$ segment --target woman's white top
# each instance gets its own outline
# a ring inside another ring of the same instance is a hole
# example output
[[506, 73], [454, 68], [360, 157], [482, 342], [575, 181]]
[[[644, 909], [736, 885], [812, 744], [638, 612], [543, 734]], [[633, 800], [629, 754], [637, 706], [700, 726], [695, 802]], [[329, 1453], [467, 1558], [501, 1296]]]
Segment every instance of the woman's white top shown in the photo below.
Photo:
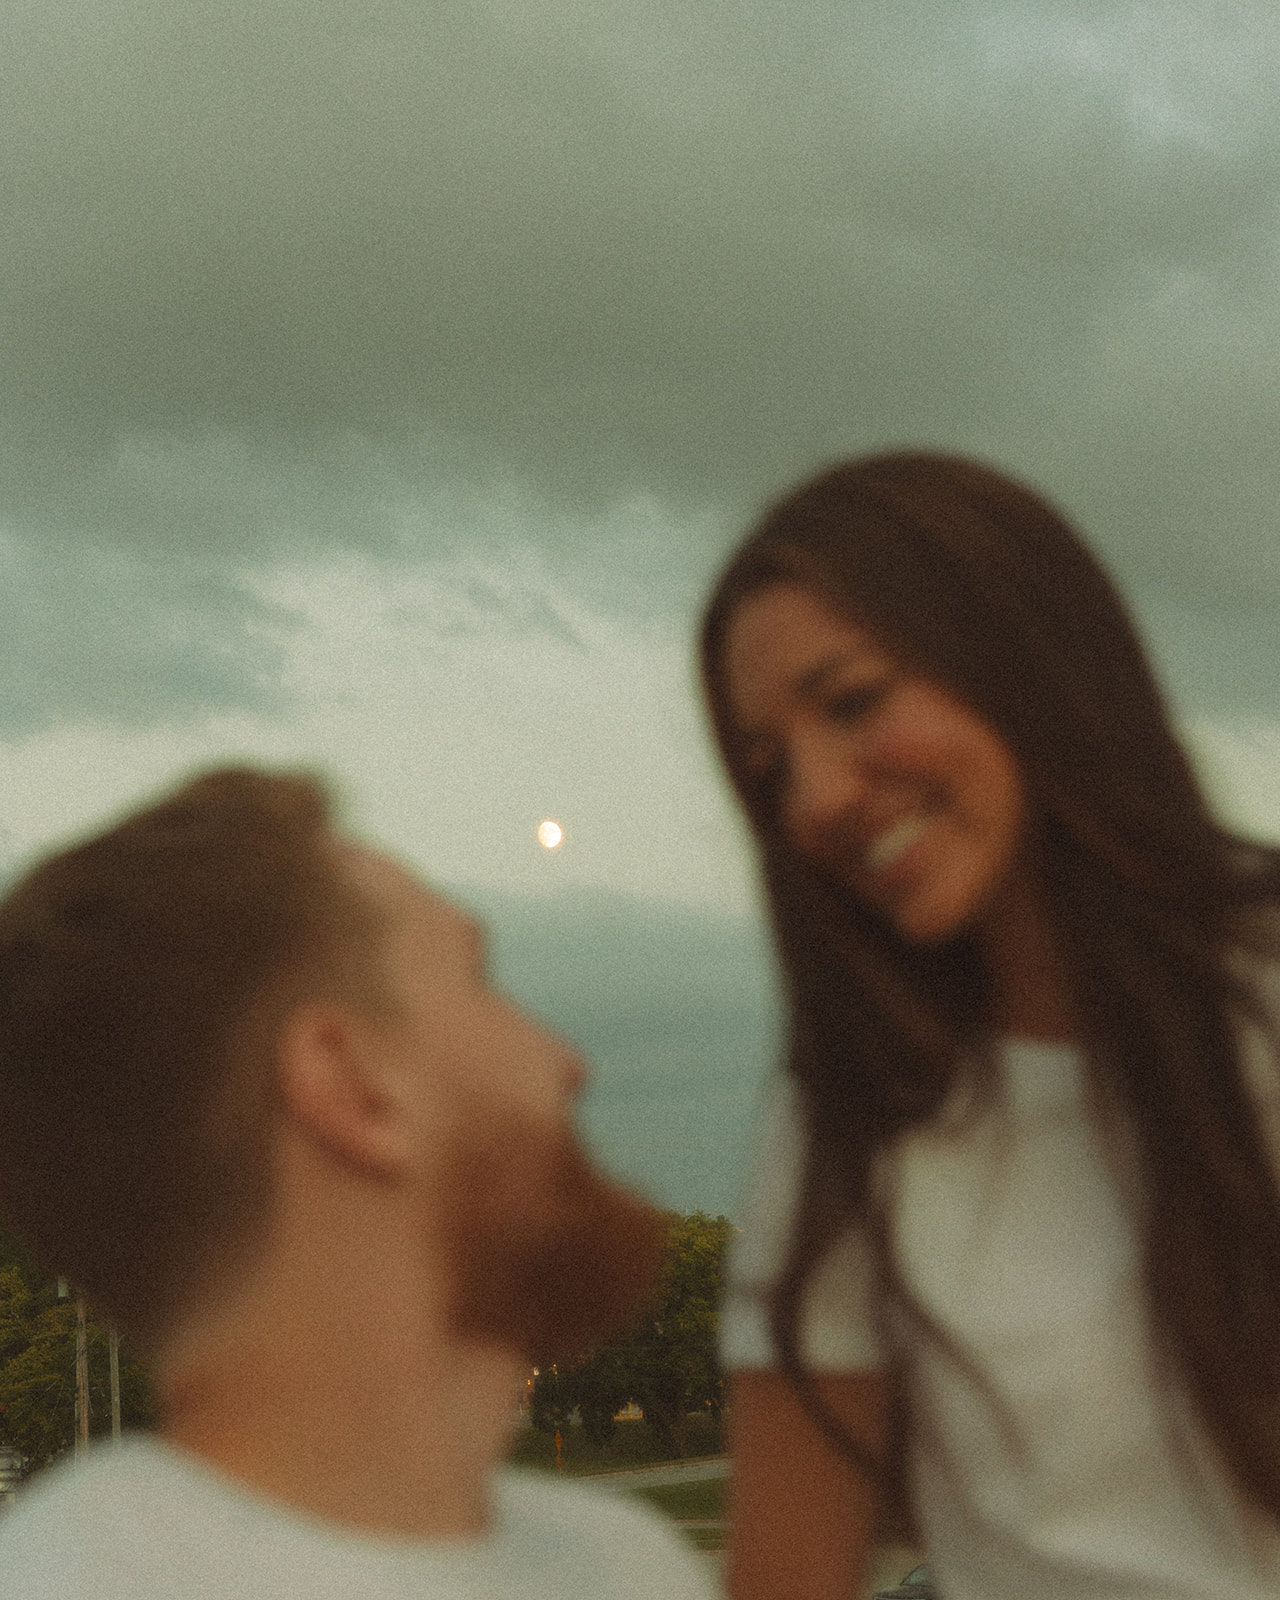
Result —
[[[1161, 1381], [1154, 1364], [1133, 1218], [1087, 1109], [1080, 1061], [1072, 1046], [1014, 1040], [998, 1052], [1003, 1094], [969, 1121], [946, 1115], [905, 1137], [884, 1162], [896, 1261], [919, 1301], [974, 1359], [1015, 1427], [1011, 1438], [989, 1396], [903, 1321], [886, 1326], [865, 1239], [852, 1230], [830, 1251], [812, 1282], [802, 1318], [802, 1348], [815, 1369], [866, 1371], [905, 1355], [913, 1417], [911, 1473], [917, 1516], [939, 1590], [946, 1600], [1128, 1600], [1157, 1596], [1241, 1600], [1280, 1596], [1280, 1529], [1242, 1505], [1185, 1404]], [[779, 1079], [766, 1097], [731, 1265], [721, 1334], [724, 1360], [731, 1369], [774, 1366], [765, 1296], [783, 1261], [802, 1162], [803, 1134], [793, 1085]], [[1274, 1148], [1279, 1144], [1274, 1068], [1260, 1037], [1251, 1037], [1246, 1052]]]

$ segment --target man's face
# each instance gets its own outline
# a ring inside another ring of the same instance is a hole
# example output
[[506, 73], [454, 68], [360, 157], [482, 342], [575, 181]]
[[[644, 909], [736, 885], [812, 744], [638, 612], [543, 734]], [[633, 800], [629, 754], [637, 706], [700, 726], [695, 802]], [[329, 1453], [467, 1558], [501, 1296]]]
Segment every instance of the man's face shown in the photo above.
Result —
[[483, 933], [474, 921], [389, 859], [344, 845], [344, 863], [361, 888], [374, 899], [385, 919], [384, 979], [395, 1014], [388, 1030], [394, 1048], [404, 1051], [422, 1091], [425, 1170], [430, 1173], [429, 1203], [452, 1278], [454, 1330], [465, 1336], [507, 1344], [539, 1364], [569, 1357], [606, 1338], [644, 1306], [656, 1283], [665, 1232], [660, 1213], [598, 1172], [579, 1144], [572, 1111], [587, 1072], [578, 1056], [494, 989], [487, 976]]

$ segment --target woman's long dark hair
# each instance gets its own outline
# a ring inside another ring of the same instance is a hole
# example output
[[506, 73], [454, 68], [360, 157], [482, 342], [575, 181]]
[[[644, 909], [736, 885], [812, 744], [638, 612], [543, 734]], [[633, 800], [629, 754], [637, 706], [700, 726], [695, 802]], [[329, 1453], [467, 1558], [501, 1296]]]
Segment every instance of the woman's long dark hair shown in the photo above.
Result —
[[1175, 735], [1135, 631], [1113, 586], [1064, 520], [1035, 493], [967, 459], [901, 452], [835, 466], [773, 506], [733, 558], [707, 605], [702, 636], [703, 680], [722, 756], [756, 833], [790, 1012], [788, 1067], [803, 1090], [809, 1149], [797, 1224], [771, 1309], [779, 1362], [822, 1427], [864, 1468], [877, 1464], [823, 1412], [799, 1354], [798, 1311], [809, 1276], [842, 1225], [857, 1218], [876, 1242], [886, 1294], [907, 1315], [922, 1317], [897, 1275], [872, 1169], [893, 1139], [940, 1110], [963, 1058], [981, 1058], [992, 1033], [986, 977], [970, 937], [927, 948], [909, 944], [783, 837], [770, 795], [745, 768], [724, 682], [724, 639], [743, 599], [776, 581], [800, 583], [869, 632], [906, 665], [954, 693], [1002, 734], [1021, 766], [1031, 824], [1028, 853], [1067, 979], [1093, 1102], [1132, 1148], [1151, 1329], [1170, 1376], [1180, 1381], [1243, 1495], [1280, 1520], [1280, 1201], [1238, 1051], [1243, 1020], [1275, 1030], [1261, 1013], [1239, 957], [1275, 957], [1280, 851], [1245, 842], [1215, 822]]

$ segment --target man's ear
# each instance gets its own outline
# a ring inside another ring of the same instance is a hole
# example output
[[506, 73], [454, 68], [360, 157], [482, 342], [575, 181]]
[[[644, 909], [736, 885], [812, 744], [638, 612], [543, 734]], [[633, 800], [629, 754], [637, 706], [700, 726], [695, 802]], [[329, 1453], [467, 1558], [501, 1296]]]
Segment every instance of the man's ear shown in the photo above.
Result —
[[412, 1141], [402, 1073], [391, 1043], [375, 1025], [337, 1003], [315, 1001], [298, 1006], [288, 1018], [278, 1041], [278, 1072], [281, 1099], [285, 1114], [304, 1134], [345, 1163], [388, 1178], [402, 1171], [411, 1157]]

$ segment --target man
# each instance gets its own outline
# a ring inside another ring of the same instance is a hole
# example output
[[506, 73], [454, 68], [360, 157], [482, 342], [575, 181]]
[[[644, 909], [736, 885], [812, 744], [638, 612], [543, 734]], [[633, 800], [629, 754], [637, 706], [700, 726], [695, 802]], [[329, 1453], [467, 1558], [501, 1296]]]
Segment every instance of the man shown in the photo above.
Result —
[[575, 1141], [571, 1109], [584, 1073], [578, 1059], [489, 986], [477, 926], [399, 866], [333, 831], [323, 790], [306, 778], [230, 769], [209, 774], [33, 870], [0, 906], [0, 1209], [40, 1259], [81, 1286], [150, 1356], [159, 1432], [100, 1447], [27, 1489], [0, 1525], [0, 1596], [39, 1600], [76, 1593], [90, 1600], [329, 1600], [702, 1597], [709, 1592], [695, 1560], [661, 1524], [624, 1499], [498, 1470], [526, 1364], [571, 1355], [620, 1328], [651, 1292], [662, 1247], [658, 1214], [596, 1172]]

